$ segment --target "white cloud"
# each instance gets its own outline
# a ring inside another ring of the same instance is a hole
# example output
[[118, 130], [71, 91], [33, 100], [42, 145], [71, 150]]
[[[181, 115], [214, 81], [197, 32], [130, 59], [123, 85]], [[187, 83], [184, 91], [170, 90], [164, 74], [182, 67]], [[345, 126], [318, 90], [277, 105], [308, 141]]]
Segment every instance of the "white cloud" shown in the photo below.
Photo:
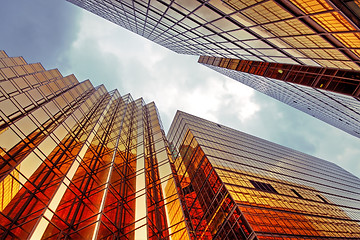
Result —
[[[239, 121], [244, 121], [256, 113], [260, 107], [251, 100], [254, 90], [227, 78], [197, 63], [197, 56], [180, 55], [138, 36], [104, 20], [83, 11], [83, 16], [80, 23], [80, 31], [77, 39], [73, 44], [70, 53], [73, 59], [79, 60], [80, 56], [88, 55], [87, 61], [91, 61], [90, 56], [99, 63], [91, 67], [87, 66], [86, 75], [95, 83], [103, 83], [107, 86], [118, 88], [122, 94], [130, 92], [134, 98], [143, 97], [147, 102], [155, 101], [161, 114], [165, 130], [169, 127], [174, 113], [179, 109], [213, 121], [219, 121], [218, 117], [225, 108], [231, 106]], [[100, 73], [107, 77], [100, 80], [93, 79], [92, 75], [100, 77]], [[85, 49], [91, 42], [92, 49]], [[114, 68], [109, 69], [109, 63]], [[112, 74], [108, 78], [110, 70]], [[110, 63], [109, 58], [113, 59]]]
[[355, 146], [348, 146], [350, 147], [346, 147], [343, 152], [342, 152], [338, 155], [336, 160], [344, 166], [344, 168], [356, 175], [358, 175], [359, 172], [360, 174], [360, 160], [354, 161], [353, 156], [360, 156], [360, 149]]

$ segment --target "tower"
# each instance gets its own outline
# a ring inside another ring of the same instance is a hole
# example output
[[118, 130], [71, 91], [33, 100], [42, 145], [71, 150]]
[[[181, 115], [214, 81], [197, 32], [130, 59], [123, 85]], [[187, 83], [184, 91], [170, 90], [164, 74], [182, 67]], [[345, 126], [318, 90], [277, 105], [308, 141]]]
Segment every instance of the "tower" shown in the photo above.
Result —
[[358, 239], [360, 235], [360, 190], [359, 185], [360, 179], [334, 164], [264, 140], [183, 112], [178, 111], [173, 121], [168, 134], [168, 139], [177, 155], [172, 164], [177, 173], [177, 184], [182, 194], [182, 201], [187, 223], [192, 239], [323, 239]]
[[108, 92], [104, 86], [93, 87], [90, 81], [78, 82], [74, 75], [63, 77], [57, 69], [45, 70], [40, 63], [28, 64], [22, 57], [9, 57], [1, 50], [0, 55], [0, 130], [0, 188], [1, 209], [0, 216], [0, 239], [55, 239], [59, 238], [82, 239], [106, 239], [111, 238], [134, 239], [169, 239], [172, 234], [168, 227], [177, 228], [177, 235], [186, 236], [181, 214], [170, 226], [166, 209], [170, 198], [173, 205], [178, 201], [177, 191], [165, 194], [165, 188], [173, 188], [172, 173], [169, 160], [170, 154], [155, 103], [146, 103], [141, 99], [133, 100], [130, 94], [121, 96], [117, 90]]

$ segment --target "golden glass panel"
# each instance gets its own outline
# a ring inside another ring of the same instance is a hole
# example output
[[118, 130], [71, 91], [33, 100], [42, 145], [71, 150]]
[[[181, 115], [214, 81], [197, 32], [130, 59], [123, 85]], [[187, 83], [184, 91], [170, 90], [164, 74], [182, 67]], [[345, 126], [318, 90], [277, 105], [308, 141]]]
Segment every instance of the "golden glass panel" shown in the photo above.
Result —
[[15, 61], [16, 64], [19, 65], [27, 64], [25, 60], [21, 57], [15, 57], [14, 56], [13, 61]]
[[16, 77], [15, 73], [13, 72], [11, 68], [4, 68], [0, 70], [0, 74], [2, 70], [3, 75], [7, 77], [7, 78], [11, 78]]
[[45, 70], [41, 64], [40, 63], [36, 63], [31, 65], [37, 70], [35, 71], [40, 71], [38, 72], [42, 71], [46, 71]]
[[3, 113], [7, 116], [9, 116], [13, 114], [18, 111], [19, 111], [15, 104], [9, 99], [7, 99], [5, 100], [0, 102], [0, 108]]
[[252, 34], [244, 30], [235, 30], [237, 31], [228, 32], [228, 34], [234, 37], [238, 40], [243, 40], [256, 39]]
[[0, 51], [0, 58], [4, 58], [8, 57], [5, 51], [1, 50]]
[[263, 25], [263, 29], [264, 28], [273, 34], [277, 36], [289, 36], [307, 34], [312, 34], [315, 32], [314, 31], [297, 19], [289, 19], [291, 20], [287, 20], [269, 24]]
[[229, 31], [237, 29], [239, 29], [239, 26], [236, 25], [224, 18], [217, 20], [214, 22], [211, 23], [223, 31]]
[[172, 239], [176, 240], [179, 239], [188, 239], [188, 235], [186, 233], [186, 226], [184, 220], [185, 220], [183, 215], [181, 211], [182, 211], [180, 200], [178, 198], [176, 188], [173, 177], [169, 177], [167, 184], [166, 182], [165, 194], [167, 198], [167, 206], [169, 217], [172, 235]]
[[24, 67], [25, 71], [29, 74], [36, 72], [35, 71], [32, 67], [32, 65], [24, 65]]
[[351, 31], [356, 30], [354, 26], [349, 22], [340, 14], [337, 12], [329, 12], [331, 13], [326, 13], [318, 14], [310, 17], [314, 20], [326, 30], [330, 32]]
[[15, 64], [12, 59], [13, 58], [4, 58], [3, 61], [4, 62], [6, 66], [11, 67], [11, 66], [15, 66]]
[[224, 1], [232, 7], [237, 10], [240, 10], [247, 7], [255, 4], [262, 1], [263, 0], [247, 0], [249, 1], [245, 0], [226, 0], [228, 1]]
[[261, 24], [287, 19], [292, 17], [292, 16], [289, 12], [280, 7], [278, 4], [273, 1], [267, 1], [267, 2], [260, 4], [246, 10], [242, 11], [243, 14], [255, 22], [259, 24]]
[[23, 78], [19, 77], [21, 78], [16, 78], [12, 81], [21, 89], [24, 89], [29, 87], [28, 83], [23, 79], [25, 78]]
[[286, 42], [290, 45], [295, 48], [332, 48], [332, 45], [325, 40], [320, 36], [316, 35], [312, 35], [308, 36], [303, 36], [289, 37], [285, 37], [281, 39]]
[[360, 57], [360, 50], [356, 49], [351, 49], [351, 51]]
[[356, 32], [357, 33], [349, 33], [333, 34], [333, 36], [334, 36], [340, 41], [347, 47], [352, 48], [359, 48], [360, 44], [360, 33]]
[[16, 91], [17, 91], [17, 90], [13, 84], [12, 85], [11, 81], [5, 81], [3, 82], [2, 83], [1, 81], [0, 86], [4, 91], [5, 92], [8, 94], [10, 94]]
[[0, 211], [4, 211], [2, 210], [7, 206], [17, 193], [20, 189], [20, 185], [18, 181], [19, 177], [19, 171], [18, 173], [19, 167], [21, 165], [18, 165], [15, 170], [14, 170], [1, 182], [0, 183]]
[[22, 67], [20, 66], [15, 66], [14, 69], [17, 74], [17, 75], [21, 76], [26, 74]]
[[[193, 11], [194, 10], [201, 5], [200, 4], [200, 3], [196, 1], [180, 0], [176, 0], [176, 3], [181, 6], [185, 9], [189, 11]], [[157, 1], [153, 1], [152, 0], [151, 5], [155, 4], [152, 2], [156, 2]], [[159, 4], [157, 5], [161, 5], [163, 4]]]
[[209, 0], [211, 1], [207, 2], [216, 8], [227, 14], [229, 14], [233, 12], [233, 10], [226, 4], [220, 0]]
[[248, 18], [243, 15], [244, 14], [238, 13], [234, 13], [236, 14], [231, 15], [231, 19], [232, 18], [240, 23], [245, 26], [251, 26], [255, 24], [255, 23]]
[[316, 60], [318, 63], [325, 67], [334, 68], [339, 68], [343, 69], [356, 70], [360, 69], [360, 67], [355, 64], [355, 63], [348, 61], [343, 61], [325, 60]]
[[205, 6], [201, 6], [203, 7], [198, 8], [195, 12], [196, 15], [200, 17], [206, 21], [212, 21], [221, 17], [222, 16], [218, 14], [207, 7]]
[[336, 49], [299, 49], [300, 53], [301, 52], [310, 58], [321, 59], [330, 59], [345, 60], [349, 60], [345, 55], [338, 50]]
[[321, 12], [330, 10], [334, 9], [324, 0], [290, 0], [290, 1], [305, 13], [308, 14]]

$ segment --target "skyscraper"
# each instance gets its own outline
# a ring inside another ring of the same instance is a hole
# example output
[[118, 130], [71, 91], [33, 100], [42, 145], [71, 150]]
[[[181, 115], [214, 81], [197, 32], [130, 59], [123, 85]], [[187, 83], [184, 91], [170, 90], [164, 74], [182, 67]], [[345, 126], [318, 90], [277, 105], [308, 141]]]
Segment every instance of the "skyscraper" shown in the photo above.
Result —
[[360, 36], [359, 28], [360, 24], [359, 17], [356, 13], [359, 7], [357, 1], [351, 1], [344, 3], [334, 0], [268, 0], [264, 1], [220, 0], [200, 1], [192, 0], [164, 1], [160, 0], [144, 1], [139, 0], [129, 1], [114, 1], [106, 0], [102, 1], [68, 0], [73, 3], [153, 41], [178, 53], [197, 55], [204, 55], [258, 61], [328, 67], [347, 69], [360, 70], [360, 56], [358, 48]]
[[0, 51], [0, 239], [162, 239], [316, 239], [360, 239], [360, 179], [332, 163], [266, 141], [206, 120], [178, 111], [166, 139], [156, 106], [153, 102], [147, 104], [141, 99], [133, 100], [130, 94], [121, 96], [117, 90], [108, 92], [104, 86], [93, 87], [89, 80], [78, 82], [74, 75], [64, 77], [57, 69], [45, 70], [41, 64], [29, 64], [21, 57], [9, 57], [4, 51]]
[[178, 111], [173, 121], [167, 136], [175, 155], [172, 167], [176, 173], [175, 180], [182, 195], [181, 200], [186, 218], [186, 222], [192, 239], [318, 239], [360, 239], [360, 179], [334, 164], [235, 130], [182, 112]]
[[[103, 86], [93, 87], [89, 80], [79, 83], [73, 75], [63, 77], [57, 69], [45, 70], [40, 63], [29, 64], [21, 57], [9, 57], [1, 50], [0, 55], [0, 198], [0, 239], [7, 239], [169, 239], [171, 235], [186, 236], [185, 226], [181, 215], [171, 221], [170, 227], [166, 208], [170, 198], [172, 206], [179, 204], [169, 161], [170, 154], [155, 104], [151, 103], [146, 104], [142, 99], [133, 100], [130, 94], [121, 96], [117, 90], [109, 92]], [[165, 188], [175, 190], [167, 194], [165, 200]], [[176, 228], [177, 232], [170, 232], [168, 227]]]
[[[316, 67], [333, 71], [340, 69], [354, 71], [359, 75], [360, 65], [360, 54], [358, 48], [360, 44], [360, 10], [358, 1], [316, 0], [307, 1], [297, 0], [277, 0], [255, 1], [230, 0], [224, 1], [219, 0], [203, 1], [190, 0], [168, 1], [106, 1], [67, 0], [73, 3], [178, 53], [212, 57], [218, 57], [251, 62], [275, 63]], [[267, 89], [260, 91], [269, 95], [347, 132], [360, 138], [360, 122], [358, 97], [354, 98], [332, 93], [329, 89], [316, 91], [311, 87], [298, 86], [298, 83], [292, 84], [283, 84], [272, 79], [255, 76], [250, 73], [238, 73], [210, 66], [213, 69], [257, 89]], [[358, 77], [350, 79], [357, 84]], [[257, 84], [248, 84], [251, 80]]]

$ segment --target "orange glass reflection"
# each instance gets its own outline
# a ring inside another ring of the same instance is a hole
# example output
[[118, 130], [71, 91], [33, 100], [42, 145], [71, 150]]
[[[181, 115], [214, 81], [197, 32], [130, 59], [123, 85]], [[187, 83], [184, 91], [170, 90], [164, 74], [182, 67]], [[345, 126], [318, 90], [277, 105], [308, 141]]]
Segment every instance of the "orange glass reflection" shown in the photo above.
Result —
[[[355, 222], [339, 207], [329, 201], [326, 197], [319, 194], [313, 194], [318, 191], [309, 187], [253, 173], [237, 169], [236, 172], [231, 169], [224, 169], [221, 165], [221, 171], [219, 168], [220, 177], [227, 186], [240, 209], [258, 236], [270, 234], [281, 234], [286, 236], [297, 235], [304, 236], [296, 239], [307, 239], [305, 236], [316, 237], [351, 237], [355, 238], [360, 237], [360, 225]], [[261, 183], [269, 185], [275, 190], [275, 192], [270, 189], [263, 189], [253, 185], [255, 180]], [[343, 226], [352, 232], [350, 233], [342, 231]]]
[[240, 211], [236, 206], [222, 182], [203, 151], [191, 132], [188, 130], [186, 136], [180, 148], [181, 157], [175, 161], [182, 161], [183, 169], [187, 169], [186, 174], [177, 176], [182, 194], [181, 198], [191, 239], [211, 239], [215, 237], [221, 239], [236, 239], [246, 239], [252, 231]]
[[313, 19], [326, 30], [330, 32], [352, 31], [356, 30], [354, 26], [349, 22], [340, 14], [337, 12], [331, 12], [329, 13], [324, 13], [311, 16], [312, 20]]
[[305, 13], [308, 14], [321, 12], [330, 10], [334, 9], [324, 0], [290, 0], [290, 1]]

